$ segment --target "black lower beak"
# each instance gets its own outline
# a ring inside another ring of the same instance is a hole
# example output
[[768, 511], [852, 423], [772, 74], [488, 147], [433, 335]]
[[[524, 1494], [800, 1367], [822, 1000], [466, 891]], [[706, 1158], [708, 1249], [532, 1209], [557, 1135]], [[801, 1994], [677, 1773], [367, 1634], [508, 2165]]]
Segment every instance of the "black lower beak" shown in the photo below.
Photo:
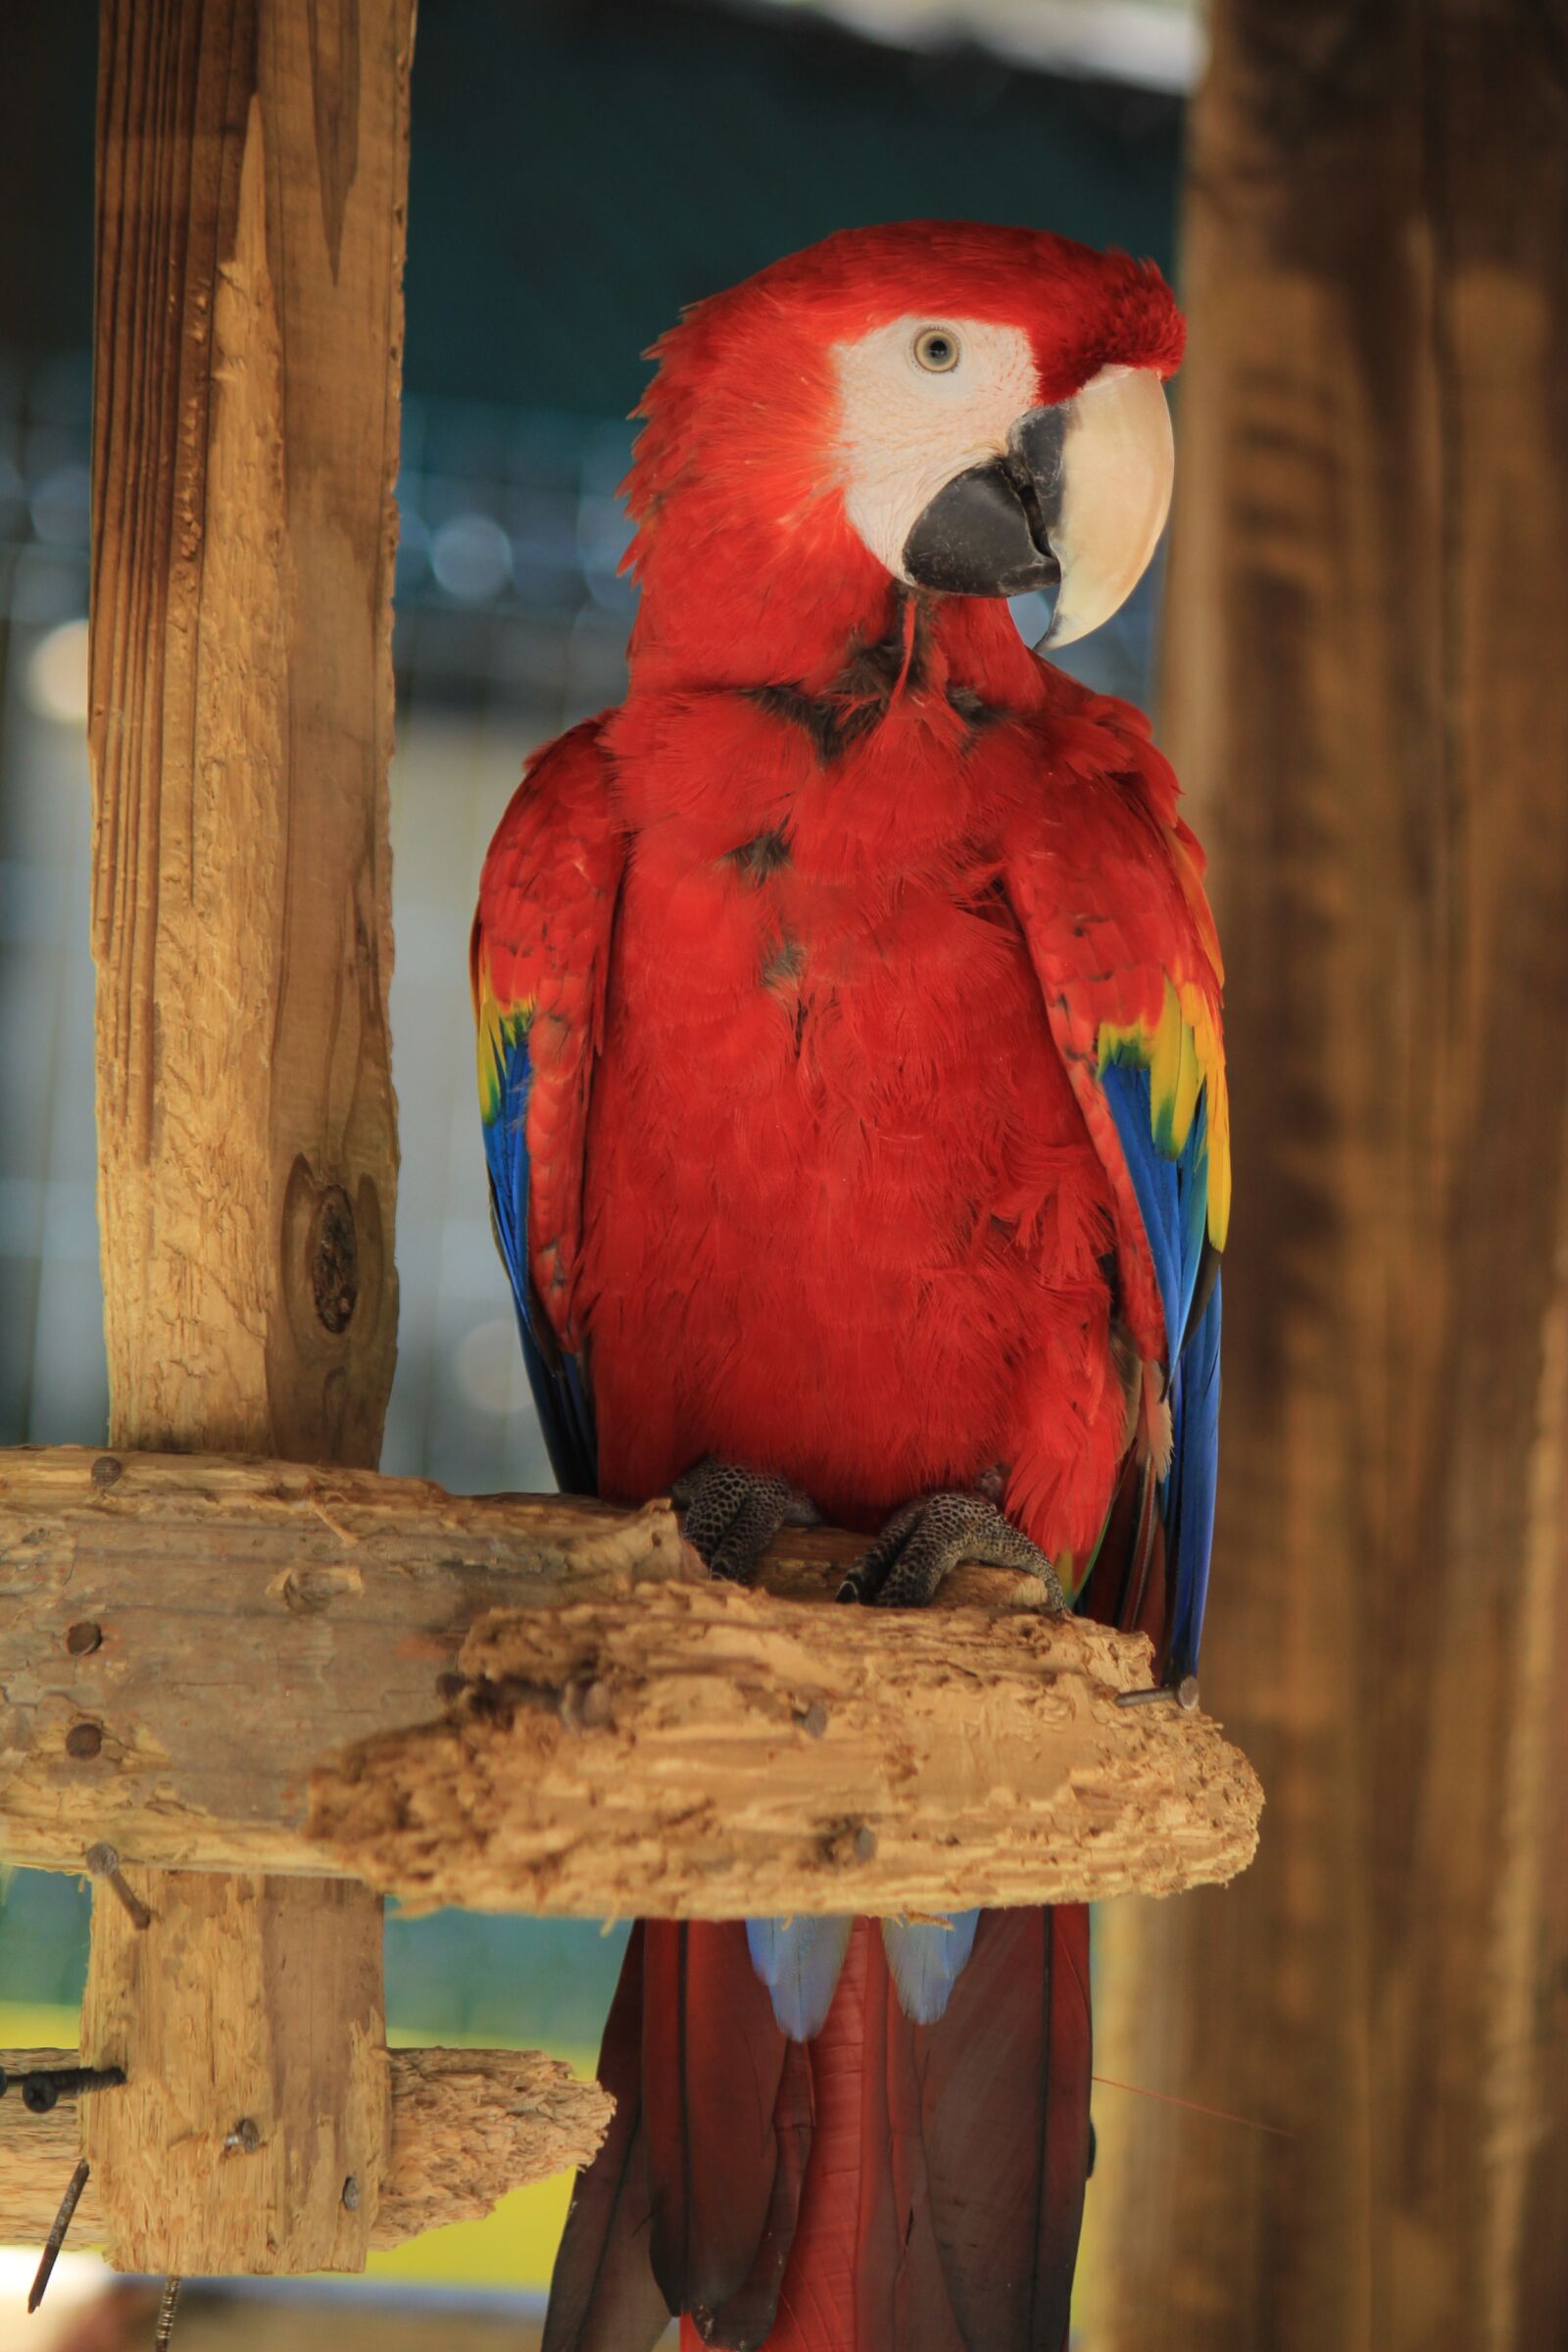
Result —
[[1007, 455], [967, 469], [946, 485], [917, 516], [903, 549], [903, 568], [910, 582], [945, 593], [1007, 598], [1059, 585], [1060, 566], [1051, 545], [1051, 530], [1059, 517], [1062, 492], [1062, 453], [1070, 403], [1032, 411], [1011, 429]]

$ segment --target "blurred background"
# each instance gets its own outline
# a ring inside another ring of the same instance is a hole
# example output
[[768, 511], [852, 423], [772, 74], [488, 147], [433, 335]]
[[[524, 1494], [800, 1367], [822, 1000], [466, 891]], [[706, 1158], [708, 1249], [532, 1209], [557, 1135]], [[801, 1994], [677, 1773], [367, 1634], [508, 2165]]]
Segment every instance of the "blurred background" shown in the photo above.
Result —
[[[382, 1466], [475, 1493], [552, 1484], [522, 1374], [507, 1287], [491, 1240], [471, 1074], [466, 943], [480, 859], [529, 748], [620, 695], [633, 592], [616, 570], [627, 537], [618, 498], [649, 344], [685, 304], [845, 223], [943, 214], [1049, 226], [1173, 263], [1183, 103], [1202, 49], [1196, 13], [1169, 0], [1001, 0], [961, 9], [899, 0], [831, 8], [441, 0], [421, 10], [416, 46], [395, 659], [399, 703], [394, 772], [394, 1072], [402, 1112], [399, 1358]], [[95, 1441], [107, 1411], [94, 1199], [91, 962], [87, 951], [86, 631], [96, 9], [92, 0], [10, 0], [0, 31], [0, 1444]], [[591, 2073], [625, 1930], [443, 1913], [412, 1924], [392, 1915], [386, 1936], [391, 2038], [549, 2048]], [[458, 2323], [451, 2287], [516, 2299], [468, 2316], [481, 2332], [533, 2310], [546, 2280], [570, 2182], [515, 2192], [496, 2215], [372, 2258], [372, 2270], [440, 2296], [444, 2329]], [[89, 1914], [84, 1885], [25, 1871], [0, 1885], [0, 2046], [74, 2044]], [[1085, 676], [1149, 701], [1157, 579], [1077, 654]], [[20, 2322], [31, 2252], [0, 2275], [0, 2347]], [[227, 2322], [263, 2325], [254, 2295]], [[204, 2325], [186, 2305], [181, 2344]]]
[[[931, 213], [1040, 224], [1153, 256], [1175, 275], [1193, 330], [1177, 392], [1178, 490], [1168, 569], [1080, 654], [1084, 673], [1155, 710], [1211, 864], [1226, 961], [1238, 1205], [1228, 1256], [1221, 1487], [1203, 1697], [1259, 1767], [1267, 1797], [1259, 1859], [1232, 1887], [1108, 1907], [1096, 1927], [1097, 2161], [1073, 2321], [1078, 2352], [1533, 2352], [1568, 2345], [1568, 0], [1213, 0], [1209, 21], [1176, 0], [847, 0], [842, 7], [425, 1], [415, 57], [393, 814], [402, 1338], [383, 1463], [475, 1492], [547, 1483], [487, 1223], [469, 1076], [466, 933], [481, 853], [530, 746], [618, 694], [629, 612], [617, 497], [646, 346], [683, 304], [841, 224]], [[89, 0], [0, 6], [0, 1443], [97, 1439], [106, 1408], [94, 1215], [83, 722], [95, 12]], [[415, 2342], [528, 2344], [567, 2190], [560, 2180], [373, 2263], [368, 2282], [192, 2297], [179, 2339]], [[621, 1942], [596, 1924], [389, 1919], [387, 2003], [395, 2039], [540, 2044], [590, 2067]], [[74, 2043], [85, 1953], [86, 1898], [65, 1878], [18, 1874], [0, 1906], [0, 2044]], [[106, 2303], [87, 2260], [24, 2323], [33, 2247], [0, 2256], [0, 2345], [145, 2341], [151, 2307], [133, 2283]]]

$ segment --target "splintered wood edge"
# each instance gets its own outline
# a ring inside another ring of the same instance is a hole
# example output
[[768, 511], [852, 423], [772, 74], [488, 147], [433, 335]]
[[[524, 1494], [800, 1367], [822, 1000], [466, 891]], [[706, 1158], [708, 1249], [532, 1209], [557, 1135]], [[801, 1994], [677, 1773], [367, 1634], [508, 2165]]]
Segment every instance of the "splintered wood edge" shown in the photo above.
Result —
[[[508, 2190], [589, 2163], [607, 2131], [614, 2102], [597, 2082], [579, 2081], [564, 2062], [538, 2052], [422, 2047], [389, 2052], [392, 2129], [390, 2176], [381, 2184], [379, 2213], [369, 2240], [373, 2249], [392, 2247], [436, 2227], [484, 2217]], [[80, 2152], [80, 2107], [66, 2100], [44, 2117], [24, 2113], [19, 2095], [0, 2102], [0, 2242], [42, 2243]], [[101, 2246], [109, 2233], [99, 2183], [90, 2177], [70, 2230], [72, 2245]], [[76, 2051], [26, 2049], [0, 2052], [0, 2065], [10, 2074], [78, 2063]]]
[[1209, 1722], [1166, 1703], [1118, 1709], [1117, 1693], [1150, 1682], [1150, 1643], [1078, 1619], [1049, 1618], [1034, 1580], [970, 1566], [955, 1571], [930, 1610], [885, 1611], [827, 1605], [862, 1539], [839, 1530], [787, 1531], [763, 1561], [764, 1590], [747, 1592], [709, 1581], [663, 1499], [632, 1512], [565, 1496], [466, 1496], [348, 1467], [58, 1447], [0, 1451], [0, 1853], [32, 1866], [80, 1870], [88, 1845], [109, 1838], [129, 1866], [363, 1877], [410, 1901], [604, 1917], [945, 1908], [1172, 1889], [1232, 1875], [1251, 1858], [1261, 1798], [1254, 1776]]
[[891, 1913], [1163, 1893], [1235, 1876], [1255, 1852], [1262, 1791], [1251, 1768], [1209, 1719], [1167, 1702], [1124, 1708], [1118, 1694], [1149, 1682], [1149, 1644], [1079, 1619], [974, 1606], [931, 1611], [813, 1610], [726, 1585], [646, 1584], [630, 1601], [593, 1597], [544, 1610], [491, 1612], [469, 1631], [445, 1717], [358, 1743], [311, 1775], [308, 1834], [336, 1863], [417, 1910], [445, 1905], [574, 1915], [735, 1918], [760, 1914]]

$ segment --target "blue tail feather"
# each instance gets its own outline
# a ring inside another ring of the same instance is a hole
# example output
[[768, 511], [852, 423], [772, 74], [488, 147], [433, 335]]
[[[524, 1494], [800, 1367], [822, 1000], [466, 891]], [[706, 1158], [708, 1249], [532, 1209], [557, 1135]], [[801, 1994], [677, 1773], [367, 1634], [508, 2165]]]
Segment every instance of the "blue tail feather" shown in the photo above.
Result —
[[824, 2025], [848, 1948], [853, 1922], [850, 1918], [765, 1918], [747, 1922], [748, 1942], [753, 1964], [771, 1996], [774, 2015], [782, 2031], [796, 2040], [810, 2040]]

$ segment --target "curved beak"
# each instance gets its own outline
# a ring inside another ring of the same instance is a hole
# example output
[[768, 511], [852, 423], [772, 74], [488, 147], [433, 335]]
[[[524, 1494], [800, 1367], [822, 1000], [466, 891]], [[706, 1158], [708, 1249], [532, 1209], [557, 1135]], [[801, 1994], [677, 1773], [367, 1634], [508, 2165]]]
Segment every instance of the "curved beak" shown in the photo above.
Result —
[[1110, 617], [1130, 595], [1152, 559], [1169, 510], [1174, 474], [1174, 437], [1162, 383], [1150, 368], [1106, 368], [1064, 406], [1070, 413], [1062, 445], [1062, 495], [1050, 542], [1060, 565], [1061, 583], [1052, 623], [1037, 649], [1060, 647], [1085, 635]]
[[954, 594], [1006, 596], [1055, 587], [1054, 621], [1035, 650], [1066, 645], [1100, 625], [1121, 606], [1149, 564], [1168, 513], [1174, 470], [1173, 438], [1162, 384], [1150, 368], [1106, 368], [1069, 401], [1030, 412], [1013, 424], [1005, 455], [969, 468], [948, 483], [921, 512], [904, 544], [903, 568], [910, 582]]

